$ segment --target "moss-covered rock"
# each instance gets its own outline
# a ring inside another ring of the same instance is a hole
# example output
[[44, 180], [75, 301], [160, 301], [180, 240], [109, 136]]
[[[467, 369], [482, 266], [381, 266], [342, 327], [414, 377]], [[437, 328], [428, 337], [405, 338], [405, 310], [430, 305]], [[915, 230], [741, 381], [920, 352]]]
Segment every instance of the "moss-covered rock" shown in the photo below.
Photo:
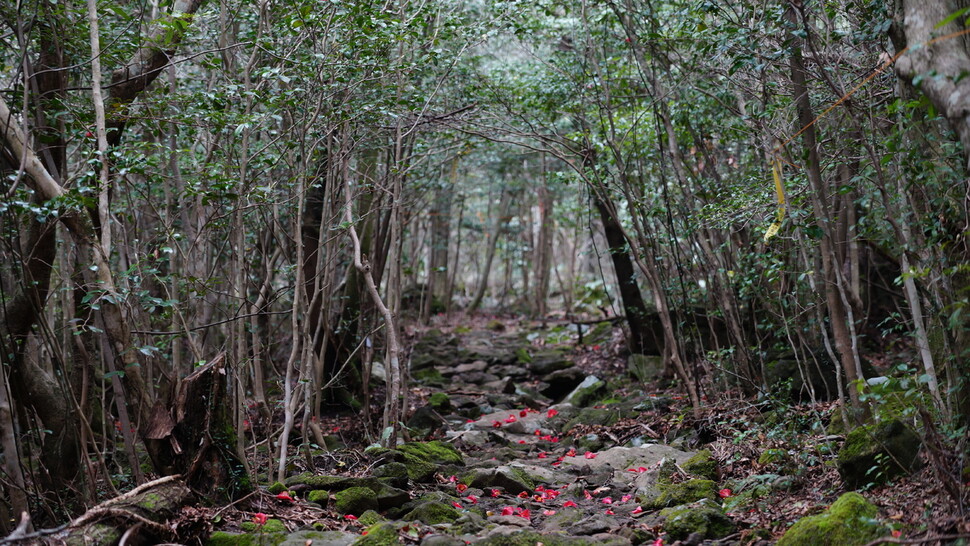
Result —
[[705, 499], [714, 501], [718, 498], [716, 484], [712, 480], [698, 479], [693, 479], [678, 483], [660, 485], [660, 494], [652, 498], [643, 498], [641, 503], [645, 509], [656, 509], [688, 504]]
[[282, 483], [278, 481], [269, 486], [268, 491], [272, 494], [278, 494], [287, 491], [287, 487]]
[[377, 523], [382, 522], [387, 520], [374, 510], [367, 510], [358, 516], [358, 522], [362, 525], [367, 526], [371, 526]]
[[354, 546], [387, 546], [400, 544], [398, 536], [398, 531], [391, 523], [383, 522], [371, 526], [366, 529], [366, 535], [360, 537], [354, 542]]
[[454, 523], [462, 514], [454, 507], [441, 502], [430, 501], [418, 504], [415, 508], [405, 515], [403, 519], [410, 521], [420, 521], [428, 525], [433, 525], [445, 523]]
[[317, 530], [306, 530], [295, 532], [287, 535], [284, 541], [279, 544], [279, 546], [305, 546], [308, 544], [315, 546], [345, 546], [351, 544], [356, 538], [357, 535], [339, 531]]
[[919, 463], [917, 456], [921, 443], [919, 436], [899, 420], [891, 420], [880, 424], [859, 427], [848, 434], [837, 460], [838, 470], [846, 486], [853, 489], [863, 487], [870, 483], [881, 484], [893, 477], [911, 472], [917, 468]]
[[629, 374], [635, 378], [641, 383], [647, 383], [658, 379], [662, 374], [665, 368], [664, 364], [663, 357], [659, 356], [634, 353], [629, 355], [627, 362], [627, 370]]
[[670, 538], [676, 540], [686, 539], [690, 534], [697, 533], [706, 539], [717, 539], [731, 534], [734, 530], [734, 524], [726, 515], [718, 504], [711, 500], [705, 499], [696, 503], [668, 508], [661, 511], [660, 515], [664, 520], [664, 529]]
[[257, 532], [241, 533], [233, 533], [218, 531], [213, 533], [205, 543], [208, 546], [275, 546], [286, 540], [286, 532], [278, 533]]
[[878, 509], [858, 493], [851, 492], [844, 494], [823, 513], [803, 518], [798, 521], [789, 529], [778, 543], [778, 546], [852, 546], [865, 544], [874, 539], [889, 533], [889, 529], [880, 524], [876, 520]]
[[451, 444], [439, 441], [433, 441], [429, 442], [412, 442], [404, 444], [398, 447], [398, 450], [402, 452], [407, 456], [417, 457], [423, 460], [437, 464], [452, 464], [463, 466], [464, 460], [460, 452]]
[[247, 532], [254, 532], [268, 534], [286, 533], [289, 531], [279, 519], [269, 519], [261, 526], [251, 521], [242, 522], [240, 525], [241, 529]]
[[440, 465], [449, 464], [460, 466], [464, 466], [463, 456], [450, 444], [436, 441], [430, 442], [413, 442], [401, 445], [398, 449], [404, 456], [404, 463], [407, 469], [407, 474], [410, 479], [419, 482], [427, 482], [432, 480]]
[[452, 409], [452, 406], [450, 398], [445, 392], [435, 392], [428, 398], [428, 405], [437, 412], [446, 412]]
[[564, 398], [562, 402], [571, 404], [578, 407], [583, 407], [587, 406], [601, 398], [606, 389], [606, 383], [594, 376], [589, 376], [578, 385], [576, 389]]
[[704, 449], [695, 454], [682, 465], [685, 471], [692, 475], [709, 480], [717, 480], [717, 462], [713, 459], [712, 452], [708, 449]]
[[479, 545], [492, 546], [534, 546], [539, 543], [548, 546], [609, 546], [630, 545], [630, 540], [617, 536], [612, 537], [600, 535], [593, 537], [576, 537], [557, 534], [542, 534], [532, 530], [521, 530], [511, 534], [493, 535], [475, 543]]
[[335, 494], [335, 507], [338, 512], [344, 514], [351, 514], [358, 515], [368, 510], [375, 510], [379, 508], [378, 500], [375, 493], [372, 489], [364, 487], [352, 487]]
[[407, 480], [408, 476], [408, 472], [407, 467], [404, 463], [396, 462], [390, 462], [374, 468], [373, 475], [375, 477], [398, 478]]
[[501, 466], [496, 468], [477, 468], [462, 477], [462, 482], [470, 486], [486, 490], [493, 488], [500, 488], [510, 494], [517, 494], [522, 492], [531, 493], [535, 487], [535, 481], [524, 471], [518, 468], [507, 466]]
[[328, 504], [330, 495], [329, 491], [323, 490], [311, 490], [307, 496], [307, 501], [318, 504], [322, 506], [326, 506]]

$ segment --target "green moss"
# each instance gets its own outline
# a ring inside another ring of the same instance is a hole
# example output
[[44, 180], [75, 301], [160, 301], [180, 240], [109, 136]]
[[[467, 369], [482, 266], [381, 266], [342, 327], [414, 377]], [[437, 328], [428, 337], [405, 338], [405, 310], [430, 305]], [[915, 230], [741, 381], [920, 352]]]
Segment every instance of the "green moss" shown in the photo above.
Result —
[[444, 384], [444, 378], [440, 371], [434, 368], [424, 368], [426, 369], [417, 370], [412, 373], [412, 378], [413, 380], [427, 384]]
[[409, 478], [407, 466], [403, 463], [395, 462], [389, 462], [374, 469], [373, 475], [378, 478], [382, 477], [391, 478], [401, 478], [405, 479]]
[[278, 494], [287, 490], [286, 486], [282, 482], [277, 481], [268, 487], [268, 491], [273, 494]]
[[249, 534], [243, 534], [231, 533], [220, 531], [215, 531], [205, 543], [208, 546], [254, 546], [258, 544], [256, 536]]
[[165, 501], [159, 494], [155, 493], [147, 493], [141, 498], [137, 504], [137, 506], [153, 512], [159, 509], [159, 502]]
[[690, 474], [710, 480], [715, 480], [717, 477], [717, 463], [713, 458], [710, 450], [706, 449], [699, 452], [686, 461], [683, 465], [684, 470]]
[[670, 538], [676, 540], [683, 540], [693, 533], [698, 533], [707, 539], [715, 539], [730, 535], [734, 530], [734, 525], [717, 504], [710, 500], [703, 500], [695, 504], [664, 509], [659, 514], [665, 519], [664, 529]]
[[240, 527], [245, 531], [267, 534], [286, 533], [289, 531], [279, 519], [268, 519], [264, 525], [260, 526], [251, 521], [241, 522]]
[[877, 522], [878, 508], [857, 493], [851, 492], [844, 494], [823, 513], [802, 518], [791, 527], [777, 544], [781, 546], [853, 546], [867, 543], [879, 537], [889, 533], [889, 529]]
[[843, 480], [849, 488], [862, 487], [870, 483], [880, 484], [895, 476], [907, 473], [916, 468], [919, 463], [917, 456], [921, 443], [919, 436], [904, 424], [897, 420], [893, 420], [872, 426], [861, 426], [849, 433], [837, 459], [839, 472]]
[[656, 498], [644, 500], [644, 508], [656, 509], [666, 507], [682, 505], [698, 501], [703, 499], [716, 500], [717, 496], [716, 484], [711, 480], [693, 479], [681, 483], [660, 485], [660, 493]]
[[453, 445], [444, 442], [436, 441], [429, 442], [412, 442], [401, 445], [398, 449], [406, 455], [410, 455], [432, 463], [464, 465], [464, 461], [462, 456]]
[[366, 529], [367, 534], [355, 540], [353, 544], [356, 546], [387, 546], [400, 544], [397, 530], [391, 523], [378, 523], [371, 526]]
[[385, 521], [385, 518], [384, 518], [374, 510], [368, 510], [359, 515], [358, 520], [359, 523], [365, 526], [371, 526], [378, 523]]
[[429, 397], [428, 402], [433, 409], [440, 412], [442, 411], [446, 411], [452, 407], [450, 397], [446, 393], [440, 392], [435, 392]]
[[526, 472], [522, 469], [517, 467], [509, 467], [510, 472], [514, 477], [520, 481], [527, 487], [529, 491], [533, 491], [536, 486], [536, 479], [531, 476]]
[[453, 523], [462, 515], [459, 511], [453, 507], [440, 502], [426, 502], [420, 504], [403, 517], [404, 520], [412, 521], [416, 520], [429, 525], [433, 525], [445, 523]]
[[307, 501], [315, 503], [322, 505], [320, 506], [325, 506], [329, 501], [329, 497], [330, 493], [326, 490], [311, 490], [307, 496]]
[[375, 510], [379, 507], [375, 492], [371, 489], [366, 487], [351, 487], [335, 494], [335, 507], [338, 512], [344, 514], [351, 514], [358, 515], [368, 510]]

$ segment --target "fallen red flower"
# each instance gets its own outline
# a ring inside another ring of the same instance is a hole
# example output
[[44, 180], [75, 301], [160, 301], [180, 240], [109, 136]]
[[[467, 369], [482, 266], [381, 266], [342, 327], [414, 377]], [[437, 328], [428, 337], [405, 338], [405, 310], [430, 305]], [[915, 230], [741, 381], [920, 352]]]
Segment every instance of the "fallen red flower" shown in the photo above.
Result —
[[643, 510], [641, 506], [638, 506], [630, 513], [634, 515], [639, 514], [643, 512]]
[[518, 515], [526, 519], [530, 519], [531, 518], [531, 514], [529, 510], [527, 509], [523, 509], [516, 515]]
[[506, 423], [512, 423], [516, 422], [517, 418], [513, 415], [508, 415], [510, 416], [503, 421]]
[[607, 509], [605, 512], [605, 514], [609, 515], [613, 515], [615, 514], [613, 510], [611, 509]]
[[260, 513], [253, 514], [252, 521], [258, 526], [263, 526], [267, 522], [268, 516], [264, 513]]
[[502, 424], [502, 423], [496, 420], [494, 420], [492, 426], [494, 428], [501, 428]]
[[276, 495], [276, 499], [292, 502], [296, 501], [295, 500], [288, 492], [282, 492]]
[[729, 489], [725, 488], [718, 491], [718, 495], [722, 498], [727, 498], [731, 496], [732, 496], [732, 491]]
[[501, 512], [501, 516], [506, 516], [513, 515], [514, 511], [512, 507], [504, 507]]
[[550, 516], [554, 515], [557, 512], [554, 510], [548, 509], [543, 511], [543, 515]]
[[454, 502], [453, 501], [452, 506], [459, 509], [462, 509], [463, 507], [460, 503], [456, 502]]
[[354, 521], [358, 519], [358, 517], [352, 514], [348, 514], [344, 516], [344, 519], [351, 521]]
[[519, 413], [519, 417], [523, 417], [523, 418], [527, 416], [527, 411], [525, 410], [521, 410]]
[[461, 493], [468, 489], [467, 485], [462, 483], [458, 483], [457, 485], [456, 483], [456, 488], [457, 492]]
[[570, 448], [566, 453], [565, 455], [570, 457], [574, 457], [576, 454], [576, 452], [574, 448]]
[[537, 458], [542, 459], [547, 458], [548, 456], [546, 452], [540, 452], [537, 457]]
[[549, 409], [547, 413], [547, 417], [550, 418], [552, 418], [558, 415], [558, 411], [555, 409]]
[[517, 494], [518, 498], [529, 498], [529, 493], [525, 491], [521, 491], [518, 495]]
[[575, 502], [570, 500], [571, 501], [566, 501], [563, 505], [563, 507], [574, 507], [578, 506]]
[[496, 497], [500, 496], [501, 493], [500, 490], [496, 489], [491, 489], [491, 495], [493, 498]]

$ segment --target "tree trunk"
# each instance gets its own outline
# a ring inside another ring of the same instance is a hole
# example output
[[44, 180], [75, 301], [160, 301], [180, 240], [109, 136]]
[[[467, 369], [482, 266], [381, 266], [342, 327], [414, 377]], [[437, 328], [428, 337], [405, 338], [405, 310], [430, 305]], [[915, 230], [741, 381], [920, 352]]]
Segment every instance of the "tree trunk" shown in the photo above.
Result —
[[633, 262], [630, 257], [628, 245], [620, 224], [616, 217], [612, 207], [608, 206], [599, 195], [594, 195], [594, 204], [600, 216], [617, 280], [622, 304], [630, 332], [628, 343], [631, 352], [640, 354], [655, 355], [662, 355], [662, 349], [648, 326], [649, 315], [636, 278]]
[[468, 308], [469, 313], [475, 312], [481, 304], [482, 300], [487, 289], [489, 279], [499, 237], [504, 233], [506, 219], [510, 205], [511, 197], [511, 193], [503, 188], [498, 211], [498, 216], [495, 221], [493, 228], [489, 234], [488, 246], [485, 263], [479, 280], [479, 284], [475, 295]]

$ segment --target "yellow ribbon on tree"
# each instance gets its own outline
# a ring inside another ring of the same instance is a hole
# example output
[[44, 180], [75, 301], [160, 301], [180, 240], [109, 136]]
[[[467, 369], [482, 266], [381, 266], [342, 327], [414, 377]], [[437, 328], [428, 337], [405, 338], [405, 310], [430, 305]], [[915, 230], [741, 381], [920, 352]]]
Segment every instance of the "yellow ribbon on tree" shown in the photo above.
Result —
[[782, 168], [780, 159], [776, 156], [773, 161], [772, 170], [775, 186], [776, 195], [778, 203], [778, 209], [776, 215], [776, 220], [769, 226], [764, 235], [764, 240], [766, 243], [779, 232], [785, 216], [785, 201], [784, 188], [782, 182]]

